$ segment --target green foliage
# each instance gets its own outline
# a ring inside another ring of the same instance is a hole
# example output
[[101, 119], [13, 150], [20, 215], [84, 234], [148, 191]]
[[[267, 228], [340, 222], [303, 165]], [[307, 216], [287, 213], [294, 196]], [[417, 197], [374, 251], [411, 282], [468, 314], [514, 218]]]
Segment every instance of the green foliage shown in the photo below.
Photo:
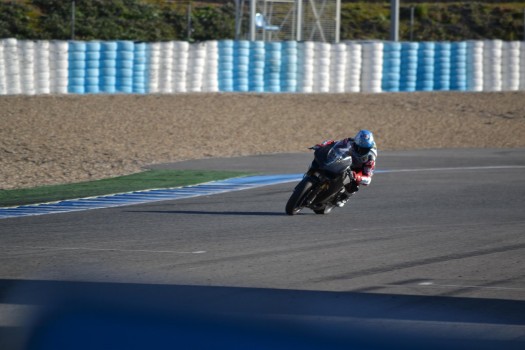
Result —
[[389, 5], [381, 4], [355, 3], [343, 7], [341, 14], [341, 38], [344, 40], [362, 40], [372, 39], [387, 40], [389, 36], [390, 20], [390, 14]]
[[415, 7], [415, 16], [422, 19], [427, 18], [429, 15], [429, 8], [428, 4], [424, 3], [425, 4], [420, 4], [416, 6]]
[[[414, 7], [413, 41], [449, 41], [495, 39], [508, 40], [518, 40], [523, 37], [523, 4], [516, 3], [458, 2], [440, 1], [436, 2], [411, 1], [411, 3], [401, 1], [400, 16], [400, 40], [410, 40], [410, 8]], [[342, 11], [342, 21], [341, 40], [347, 40], [378, 39], [385, 40], [389, 38], [390, 20], [382, 24], [381, 19], [384, 15], [385, 7], [389, 17], [389, 4], [377, 3], [348, 2], [343, 4]]]
[[207, 6], [195, 8], [192, 12], [192, 39], [198, 41], [203, 41], [215, 39], [232, 39], [235, 35], [234, 29], [235, 27], [235, 8], [230, 4], [219, 8]]
[[[75, 5], [75, 39], [80, 40], [130, 40], [143, 41], [186, 40], [188, 31], [186, 7], [177, 2], [134, 0], [76, 0]], [[0, 2], [0, 37], [15, 37], [21, 39], [51, 39], [66, 40], [72, 37], [72, 1], [58, 0], [34, 0], [30, 2]], [[193, 8], [192, 15], [193, 38], [197, 40], [205, 40], [225, 38], [232, 38], [234, 34], [234, 26], [235, 10], [231, 3], [220, 6]]]
[[26, 5], [18, 3], [8, 3], [0, 2], [0, 38], [15, 37], [13, 38], [23, 39], [31, 36], [33, 31], [31, 29], [32, 25], [30, 23], [31, 19], [28, 14], [30, 10]]
[[[234, 0], [171, 1], [161, 0], [75, 0], [75, 39], [80, 40], [120, 40], [153, 41], [182, 40], [201, 41], [234, 38], [235, 14]], [[401, 2], [400, 40], [409, 40], [410, 26], [410, 7], [415, 9], [414, 40], [451, 40], [489, 39], [518, 40], [523, 37], [523, 2], [509, 0], [473, 2], [469, 1], [437, 1], [413, 0], [409, 2]], [[6, 1], [0, 0], [0, 38], [13, 37], [20, 39], [53, 39], [66, 40], [71, 38], [71, 0], [52, 0]], [[341, 16], [341, 40], [388, 40], [390, 27], [390, 2], [386, 0], [369, 1], [343, 0]], [[191, 20], [188, 22], [188, 9], [191, 5]], [[245, 31], [247, 23], [243, 21]]]
[[[160, 7], [134, 0], [115, 0], [111, 1], [97, 0], [76, 1], [75, 12], [75, 35], [76, 39], [89, 40], [95, 39], [104, 40], [168, 40], [176, 37], [175, 28], [165, 20], [165, 14]], [[33, 0], [33, 5], [39, 7], [43, 13], [40, 19], [43, 32], [47, 33], [46, 39], [67, 39], [71, 37], [71, 2], [60, 0]]]

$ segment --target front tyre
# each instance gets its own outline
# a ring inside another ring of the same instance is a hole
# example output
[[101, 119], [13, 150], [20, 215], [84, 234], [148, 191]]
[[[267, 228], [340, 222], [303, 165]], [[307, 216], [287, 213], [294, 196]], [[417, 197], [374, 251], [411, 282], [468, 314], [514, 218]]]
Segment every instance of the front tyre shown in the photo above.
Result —
[[309, 178], [304, 178], [296, 187], [293, 192], [286, 205], [286, 214], [290, 215], [294, 215], [304, 208], [306, 198], [312, 189], [313, 183]]

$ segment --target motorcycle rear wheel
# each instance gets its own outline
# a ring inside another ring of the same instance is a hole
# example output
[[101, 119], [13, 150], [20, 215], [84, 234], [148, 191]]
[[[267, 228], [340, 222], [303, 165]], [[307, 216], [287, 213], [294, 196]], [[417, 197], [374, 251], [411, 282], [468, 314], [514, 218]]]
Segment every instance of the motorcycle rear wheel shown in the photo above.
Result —
[[311, 190], [313, 185], [312, 181], [307, 178], [305, 178], [297, 185], [294, 191], [288, 201], [285, 208], [286, 214], [290, 215], [294, 215], [304, 208], [307, 195], [309, 194]]

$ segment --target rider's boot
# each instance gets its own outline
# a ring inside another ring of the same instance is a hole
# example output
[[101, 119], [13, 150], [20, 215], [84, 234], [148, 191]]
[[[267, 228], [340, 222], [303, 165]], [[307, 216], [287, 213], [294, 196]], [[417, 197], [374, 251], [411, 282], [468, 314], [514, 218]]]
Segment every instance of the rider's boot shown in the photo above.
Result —
[[343, 207], [345, 205], [349, 198], [348, 194], [345, 192], [346, 193], [342, 193], [337, 200], [336, 205], [338, 207]]
[[353, 194], [354, 193], [349, 193], [345, 190], [343, 189], [337, 200], [335, 204], [336, 204], [337, 207], [343, 207], [349, 199]]
[[343, 207], [352, 195], [359, 190], [359, 189], [358, 185], [353, 182], [346, 186], [342, 189], [338, 199], [337, 198], [336, 206], [341, 207]]

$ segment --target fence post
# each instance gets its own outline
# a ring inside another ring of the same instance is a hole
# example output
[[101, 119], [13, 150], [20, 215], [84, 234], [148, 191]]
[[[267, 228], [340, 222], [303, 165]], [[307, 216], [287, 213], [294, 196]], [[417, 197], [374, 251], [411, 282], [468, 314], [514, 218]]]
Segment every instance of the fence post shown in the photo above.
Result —
[[304, 40], [302, 39], [303, 11], [303, 0], [296, 0], [297, 8], [297, 39], [296, 39], [298, 42]]
[[413, 41], [413, 34], [414, 18], [414, 14], [415, 10], [414, 6], [411, 6], [410, 9], [410, 41]]
[[250, 0], [250, 41], [255, 41], [256, 37], [256, 26], [255, 22], [256, 10], [256, 0]]
[[192, 17], [191, 19], [192, 11], [192, 7], [191, 3], [192, 2], [188, 3], [187, 12], [187, 40], [190, 41], [191, 41], [192, 31]]
[[399, 39], [399, 0], [391, 0], [391, 19], [390, 36], [390, 40], [393, 41], [398, 41]]
[[72, 0], [71, 9], [71, 39], [74, 40], [75, 40], [75, 0]]

